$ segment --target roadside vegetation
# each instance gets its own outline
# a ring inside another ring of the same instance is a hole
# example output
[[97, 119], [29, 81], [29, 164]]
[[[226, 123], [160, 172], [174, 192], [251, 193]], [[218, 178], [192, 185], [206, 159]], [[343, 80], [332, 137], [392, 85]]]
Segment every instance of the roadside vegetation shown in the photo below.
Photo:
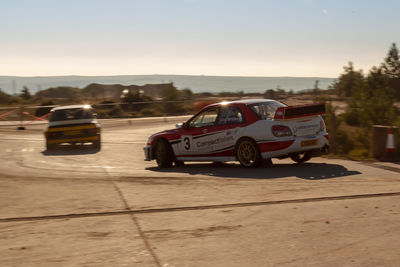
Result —
[[39, 117], [46, 115], [53, 105], [84, 104], [89, 103], [94, 106], [99, 118], [127, 118], [192, 114], [208, 104], [226, 100], [232, 100], [244, 98], [266, 98], [279, 100], [291, 104], [300, 104], [314, 102], [327, 102], [327, 112], [325, 119], [330, 136], [332, 155], [354, 159], [369, 159], [372, 125], [390, 125], [400, 127], [400, 64], [398, 47], [393, 43], [382, 63], [378, 66], [374, 66], [366, 73], [362, 70], [357, 70], [352, 62], [345, 66], [343, 72], [327, 90], [320, 89], [316, 80], [314, 87], [300, 92], [286, 91], [278, 86], [274, 89], [266, 89], [264, 93], [229, 92], [211, 93], [194, 93], [189, 89], [178, 90], [173, 83], [140, 86], [132, 85], [131, 86], [91, 84], [82, 89], [73, 87], [61, 86], [47, 89], [31, 94], [29, 89], [24, 86], [19, 95], [9, 95], [0, 90], [0, 106], [9, 108], [27, 106], [42, 106], [33, 110], [32, 115]]

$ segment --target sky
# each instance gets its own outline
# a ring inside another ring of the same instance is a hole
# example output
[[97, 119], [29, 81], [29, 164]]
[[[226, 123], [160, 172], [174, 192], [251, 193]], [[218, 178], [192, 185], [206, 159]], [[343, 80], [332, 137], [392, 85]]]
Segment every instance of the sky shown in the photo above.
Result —
[[363, 69], [365, 73], [382, 62], [393, 42], [400, 45], [400, 1], [394, 0], [178, 0], [0, 0], [0, 75], [27, 76], [173, 74], [239, 76], [254, 76], [337, 77], [350, 60], [354, 63], [356, 69]]

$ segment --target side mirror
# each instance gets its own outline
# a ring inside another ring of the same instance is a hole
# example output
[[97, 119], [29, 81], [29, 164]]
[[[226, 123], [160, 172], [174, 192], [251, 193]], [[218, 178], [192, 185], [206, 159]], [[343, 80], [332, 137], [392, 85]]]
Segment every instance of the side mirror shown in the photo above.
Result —
[[187, 129], [189, 128], [189, 123], [185, 122], [183, 123], [182, 124], [182, 128]]

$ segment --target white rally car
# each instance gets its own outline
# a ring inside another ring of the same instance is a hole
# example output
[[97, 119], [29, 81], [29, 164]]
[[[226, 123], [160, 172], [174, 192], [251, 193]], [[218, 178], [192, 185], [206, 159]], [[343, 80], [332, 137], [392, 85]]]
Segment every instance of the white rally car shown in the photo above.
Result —
[[171, 167], [174, 162], [177, 166], [185, 161], [207, 161], [216, 162], [239, 161], [243, 167], [254, 167], [258, 165], [264, 160], [289, 157], [299, 163], [305, 162], [314, 156], [329, 152], [329, 141], [324, 121], [320, 115], [325, 113], [325, 103], [296, 106], [288, 106], [278, 101], [265, 99], [253, 99], [219, 103], [208, 105], [196, 114], [185, 123], [177, 125], [176, 129], [162, 131], [151, 136], [144, 147], [145, 157], [147, 161], [155, 159], [159, 167]]

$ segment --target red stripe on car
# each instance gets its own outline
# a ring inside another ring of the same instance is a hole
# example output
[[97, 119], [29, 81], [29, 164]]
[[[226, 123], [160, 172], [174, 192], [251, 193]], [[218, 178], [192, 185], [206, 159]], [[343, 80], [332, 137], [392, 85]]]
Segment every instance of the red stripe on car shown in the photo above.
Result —
[[219, 152], [207, 154], [199, 154], [183, 155], [179, 155], [175, 157], [229, 157], [234, 156], [234, 149], [230, 149], [230, 150]]
[[289, 140], [285, 141], [280, 141], [268, 142], [258, 143], [259, 147], [261, 153], [266, 152], [268, 152], [280, 150], [287, 148], [294, 143], [294, 140]]

